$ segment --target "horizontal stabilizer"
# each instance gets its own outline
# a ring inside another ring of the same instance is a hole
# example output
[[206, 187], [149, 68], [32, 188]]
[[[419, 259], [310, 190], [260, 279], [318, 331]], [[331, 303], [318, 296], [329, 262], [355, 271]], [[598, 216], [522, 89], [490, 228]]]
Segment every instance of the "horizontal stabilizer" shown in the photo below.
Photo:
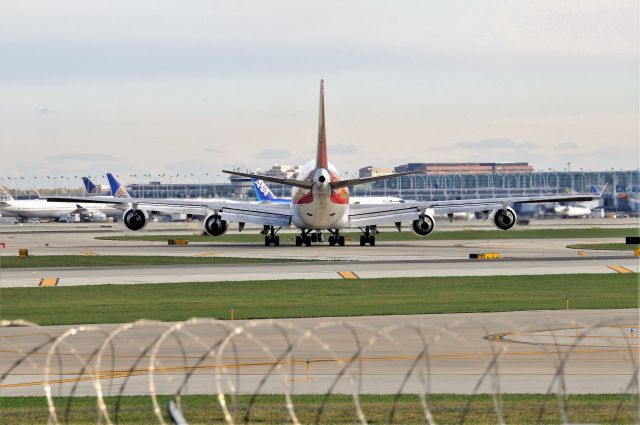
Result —
[[338, 181], [330, 183], [333, 189], [348, 187], [371, 182], [376, 181], [383, 180], [400, 177], [402, 176], [416, 174], [416, 171], [405, 172], [399, 173], [380, 176], [352, 179]]
[[300, 188], [307, 189], [311, 188], [314, 182], [291, 179], [280, 178], [268, 176], [259, 175], [250, 173], [246, 173], [235, 171], [225, 170], [221, 170], [225, 173], [245, 177], [267, 181]]

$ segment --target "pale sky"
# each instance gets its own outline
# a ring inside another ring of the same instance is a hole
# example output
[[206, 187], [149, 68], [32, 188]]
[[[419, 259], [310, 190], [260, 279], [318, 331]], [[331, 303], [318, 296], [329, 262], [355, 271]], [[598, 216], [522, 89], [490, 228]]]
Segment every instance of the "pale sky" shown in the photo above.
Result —
[[444, 162], [529, 161], [536, 169], [563, 168], [571, 161], [573, 169], [634, 169], [638, 168], [639, 113], [639, 13], [637, 1], [297, 1], [26, 1], [0, 1], [0, 176], [95, 175], [111, 171], [122, 174], [165, 173], [220, 174], [220, 169], [229, 167], [268, 168], [274, 163], [302, 163], [312, 158], [315, 152], [319, 79], [325, 78], [329, 159], [341, 170], [354, 170], [365, 165], [392, 166], [408, 162]]

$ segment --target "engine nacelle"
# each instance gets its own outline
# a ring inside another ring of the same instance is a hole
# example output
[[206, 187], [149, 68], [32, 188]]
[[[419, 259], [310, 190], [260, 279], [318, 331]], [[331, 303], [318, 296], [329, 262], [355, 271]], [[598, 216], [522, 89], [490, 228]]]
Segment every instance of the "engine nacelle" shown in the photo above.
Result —
[[123, 221], [126, 227], [131, 230], [136, 231], [141, 230], [146, 225], [149, 220], [149, 213], [143, 210], [135, 209], [130, 208], [124, 212], [123, 217]]
[[204, 222], [205, 231], [212, 236], [220, 236], [224, 234], [228, 228], [228, 224], [226, 220], [222, 220], [220, 216], [216, 214], [211, 215], [207, 216]]
[[494, 224], [500, 229], [504, 230], [508, 230], [512, 228], [515, 224], [517, 220], [517, 216], [515, 211], [510, 207], [505, 208], [507, 209], [500, 209], [496, 210], [492, 213], [493, 217]]
[[434, 217], [428, 214], [423, 214], [425, 215], [421, 215], [419, 219], [412, 222], [412, 226], [414, 233], [420, 236], [426, 236], [430, 234], [434, 230], [435, 226], [435, 222]]

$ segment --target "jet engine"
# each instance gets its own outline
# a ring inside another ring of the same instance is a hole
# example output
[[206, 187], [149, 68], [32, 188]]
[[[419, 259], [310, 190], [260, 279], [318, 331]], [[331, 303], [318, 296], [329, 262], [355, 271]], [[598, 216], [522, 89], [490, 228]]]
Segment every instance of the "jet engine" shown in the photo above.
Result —
[[226, 233], [228, 227], [226, 221], [221, 219], [220, 215], [216, 214], [212, 214], [207, 216], [204, 222], [205, 227], [205, 231], [212, 236], [220, 236]]
[[126, 227], [131, 230], [136, 231], [141, 230], [146, 224], [149, 220], [149, 214], [143, 210], [135, 209], [130, 208], [124, 212], [123, 217], [123, 221]]
[[496, 210], [492, 213], [493, 217], [494, 224], [500, 229], [505, 230], [509, 230], [515, 225], [517, 218], [516, 212], [510, 207], [505, 208], [507, 209], [500, 209]]
[[426, 236], [430, 234], [434, 230], [435, 226], [435, 221], [432, 215], [426, 214], [422, 214], [418, 220], [414, 220], [412, 223], [413, 230], [417, 235], [422, 236]]

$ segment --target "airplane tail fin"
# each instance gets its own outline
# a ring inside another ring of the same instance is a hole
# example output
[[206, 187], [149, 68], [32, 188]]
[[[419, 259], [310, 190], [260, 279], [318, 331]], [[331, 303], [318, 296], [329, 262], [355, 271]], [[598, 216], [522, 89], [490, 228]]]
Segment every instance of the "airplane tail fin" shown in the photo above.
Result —
[[14, 200], [14, 199], [11, 194], [7, 191], [5, 187], [1, 186], [0, 187], [0, 201], [10, 201]]
[[273, 202], [276, 198], [270, 189], [263, 180], [256, 179], [252, 179], [252, 184], [256, 197], [259, 202]]
[[82, 177], [82, 178], [85, 188], [87, 194], [97, 194], [100, 192], [98, 188], [94, 185], [88, 177]]
[[600, 192], [600, 191], [597, 185], [592, 185], [590, 189], [590, 192], [593, 194], [599, 194]]
[[113, 174], [107, 172], [107, 176], [111, 190], [112, 196], [116, 198], [131, 198], [131, 197], [124, 186], [120, 184], [120, 183]]
[[319, 121], [318, 140], [316, 162], [316, 168], [322, 168], [327, 169], [328, 167], [327, 151], [326, 146], [326, 131], [325, 122], [324, 99], [324, 80], [321, 80], [320, 85], [320, 93], [319, 116]]

